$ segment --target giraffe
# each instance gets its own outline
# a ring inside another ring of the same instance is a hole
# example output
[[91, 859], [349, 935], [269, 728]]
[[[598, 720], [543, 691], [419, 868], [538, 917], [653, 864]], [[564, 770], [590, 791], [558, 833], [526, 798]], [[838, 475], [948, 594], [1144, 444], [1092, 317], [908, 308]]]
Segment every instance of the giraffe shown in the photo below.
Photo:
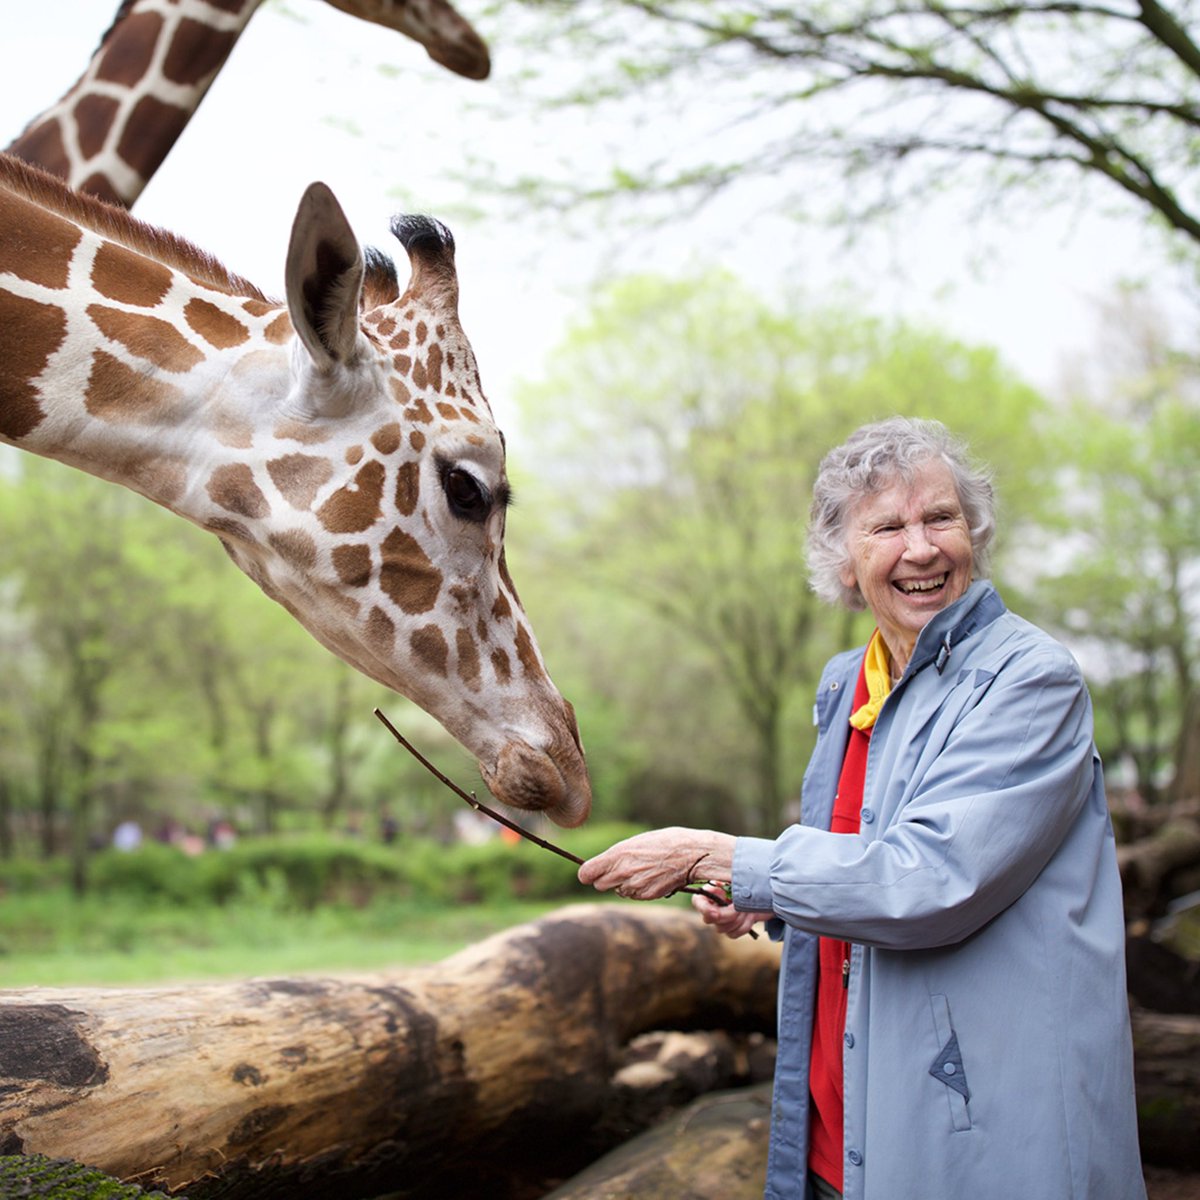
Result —
[[573, 827], [589, 814], [590, 787], [573, 711], [551, 681], [505, 564], [503, 541], [508, 496], [504, 443], [481, 388], [475, 357], [459, 323], [454, 243], [449, 230], [429, 217], [397, 217], [391, 225], [409, 257], [410, 279], [402, 293], [394, 263], [379, 250], [361, 250], [337, 200], [325, 184], [312, 183], [299, 202], [285, 259], [285, 302], [273, 301], [191, 245], [12, 157], [0, 154], [0, 441], [128, 487], [219, 537], [232, 561], [339, 658], [428, 711], [477, 758], [484, 783], [503, 802]]
[[[262, 0], [124, 0], [82, 76], [60, 100], [39, 116], [9, 145], [8, 152], [65, 179], [74, 188], [131, 208], [182, 132]], [[447, 0], [326, 0], [340, 10], [403, 33], [422, 44], [432, 59], [467, 78], [484, 79], [491, 69], [486, 45]]]

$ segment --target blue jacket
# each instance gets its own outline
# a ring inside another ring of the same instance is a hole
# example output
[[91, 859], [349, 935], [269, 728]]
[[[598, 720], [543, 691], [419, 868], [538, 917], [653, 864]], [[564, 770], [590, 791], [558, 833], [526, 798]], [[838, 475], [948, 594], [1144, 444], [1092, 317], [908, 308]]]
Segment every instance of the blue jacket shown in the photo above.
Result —
[[823, 671], [815, 711], [818, 739], [804, 779], [801, 822], [774, 840], [739, 838], [734, 859], [733, 896], [738, 909], [775, 912], [785, 941], [779, 993], [779, 1044], [766, 1198], [796, 1200], [803, 1196], [807, 1152], [808, 1081], [818, 934], [844, 938], [853, 944], [844, 1051], [844, 1196], [856, 1200], [1145, 1200], [1136, 1127], [1120, 884], [1088, 694], [1077, 664], [1058, 642], [1007, 610], [992, 585], [978, 581], [924, 627], [903, 677], [885, 702], [871, 737], [859, 836], [827, 832], [863, 649], [839, 654]]

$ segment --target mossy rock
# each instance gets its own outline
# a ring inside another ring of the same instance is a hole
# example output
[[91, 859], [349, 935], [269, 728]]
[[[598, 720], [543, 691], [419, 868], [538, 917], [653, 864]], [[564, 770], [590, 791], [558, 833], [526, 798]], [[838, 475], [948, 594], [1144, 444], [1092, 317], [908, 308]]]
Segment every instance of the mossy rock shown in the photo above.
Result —
[[[149, 1192], [135, 1185], [122, 1182], [97, 1170], [66, 1159], [53, 1159], [37, 1154], [0, 1156], [0, 1200], [123, 1200], [168, 1200], [165, 1194], [157, 1191]], [[174, 1200], [187, 1200], [184, 1196]]]

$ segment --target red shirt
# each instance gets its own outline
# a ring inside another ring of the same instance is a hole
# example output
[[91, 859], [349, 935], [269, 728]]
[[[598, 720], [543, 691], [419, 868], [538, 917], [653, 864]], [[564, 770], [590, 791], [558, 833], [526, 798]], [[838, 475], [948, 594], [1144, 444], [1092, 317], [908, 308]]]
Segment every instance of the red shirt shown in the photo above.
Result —
[[[809, 1079], [811, 1097], [810, 1114], [809, 1168], [839, 1191], [843, 1191], [843, 1068], [842, 1059], [850, 960], [850, 943], [821, 936], [819, 940], [819, 965]], [[862, 731], [851, 727], [833, 810], [830, 830], [839, 833], [855, 833], [859, 830], [870, 730]], [[869, 700], [865, 669], [860, 670], [851, 712]]]

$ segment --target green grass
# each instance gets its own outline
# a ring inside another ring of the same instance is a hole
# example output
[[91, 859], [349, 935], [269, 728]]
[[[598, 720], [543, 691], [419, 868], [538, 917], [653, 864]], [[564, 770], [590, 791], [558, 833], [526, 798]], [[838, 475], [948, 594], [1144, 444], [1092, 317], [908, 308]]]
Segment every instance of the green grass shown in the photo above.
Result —
[[[384, 969], [433, 962], [505, 928], [528, 921], [562, 906], [566, 901], [512, 901], [437, 907], [383, 897], [362, 908], [326, 904], [307, 912], [265, 903], [240, 902], [223, 906], [150, 906], [143, 900], [117, 896], [79, 900], [59, 891], [28, 896], [9, 896], [0, 900], [0, 988], [149, 984], [219, 978]], [[582, 888], [579, 900], [590, 898]]]

